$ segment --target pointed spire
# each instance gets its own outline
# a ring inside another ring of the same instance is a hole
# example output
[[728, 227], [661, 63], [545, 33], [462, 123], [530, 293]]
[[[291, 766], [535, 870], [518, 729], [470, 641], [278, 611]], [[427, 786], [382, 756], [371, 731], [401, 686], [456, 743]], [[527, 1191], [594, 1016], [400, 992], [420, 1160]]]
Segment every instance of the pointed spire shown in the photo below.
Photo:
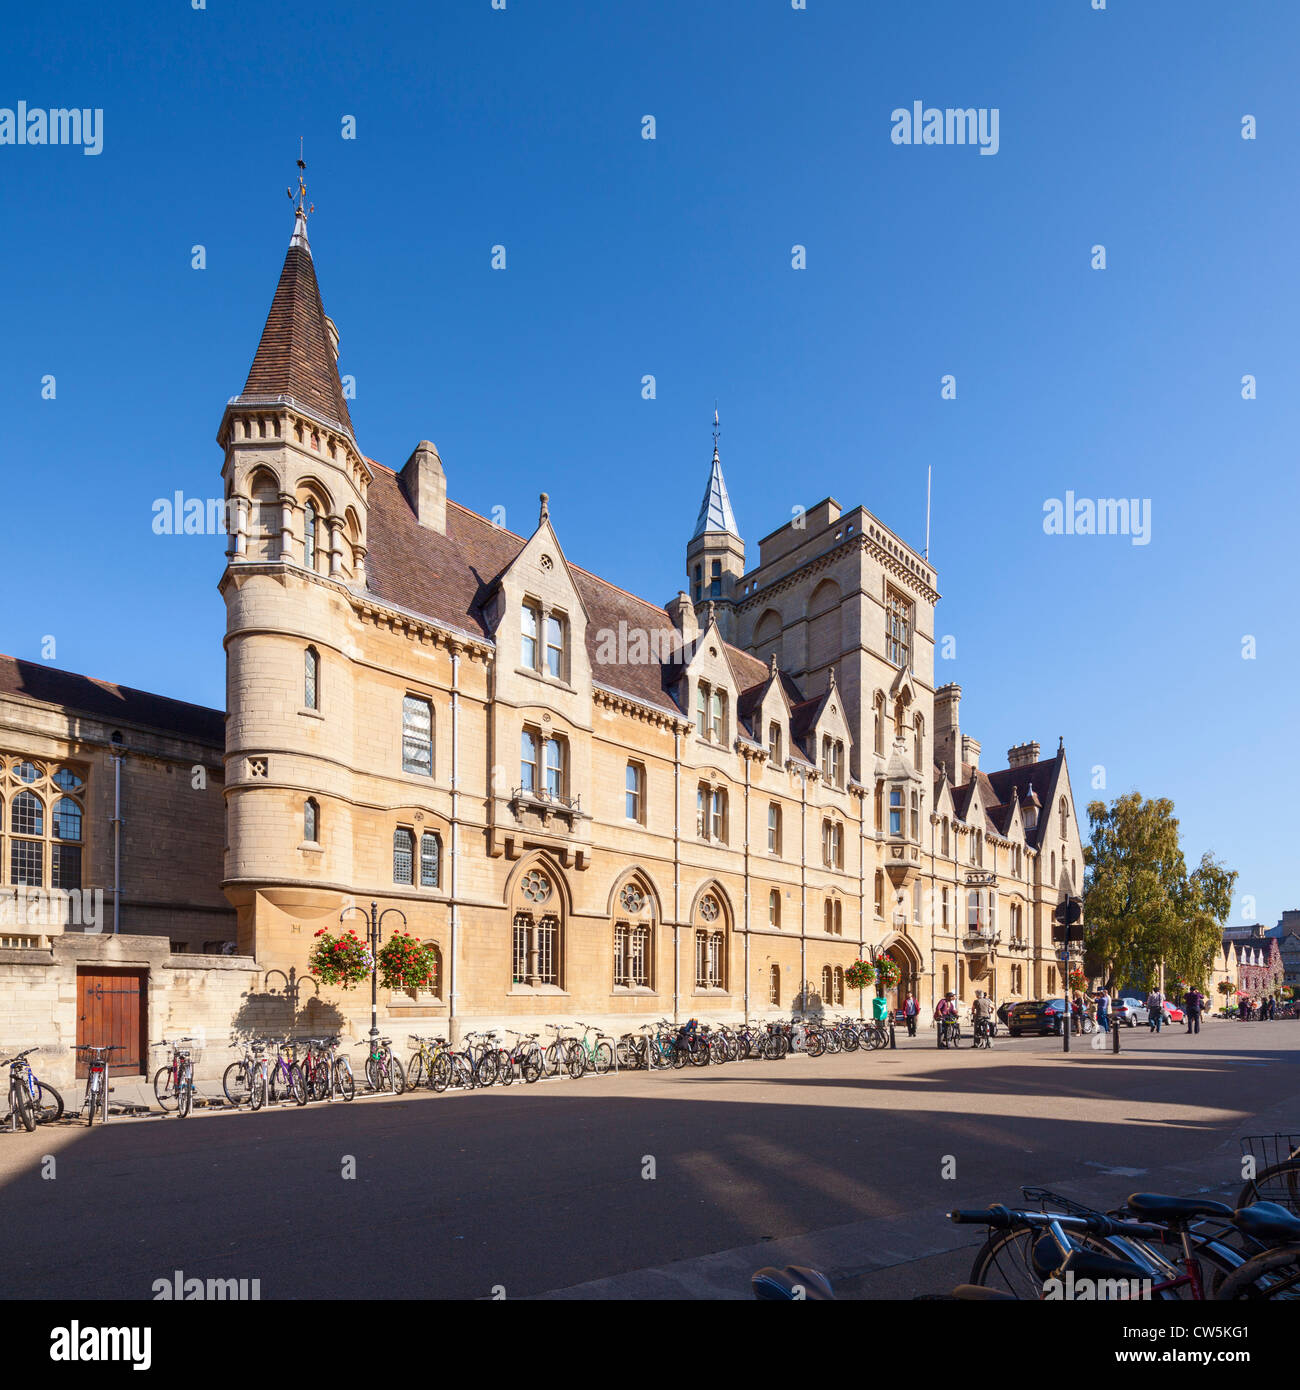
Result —
[[540, 505], [539, 520], [539, 526], [549, 521], [549, 496], [546, 492], [542, 492], [539, 496]]
[[720, 429], [717, 410], [715, 405], [714, 436], [714, 449], [709, 481], [700, 509], [692, 540], [708, 532], [721, 532], [740, 537], [722, 471], [718, 443]]
[[299, 159], [299, 183], [293, 232], [266, 323], [242, 395], [258, 397], [288, 395], [310, 411], [353, 431], [336, 364], [337, 333], [324, 312], [307, 235], [307, 218], [314, 207], [305, 204], [306, 191], [301, 171], [305, 166]]

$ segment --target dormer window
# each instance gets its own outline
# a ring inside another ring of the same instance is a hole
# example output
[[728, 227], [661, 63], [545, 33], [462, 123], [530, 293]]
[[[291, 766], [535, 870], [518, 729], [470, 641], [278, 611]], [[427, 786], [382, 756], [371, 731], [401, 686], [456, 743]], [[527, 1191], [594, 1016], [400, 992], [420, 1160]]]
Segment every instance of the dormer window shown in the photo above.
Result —
[[700, 737], [723, 745], [726, 740], [726, 720], [727, 698], [725, 691], [712, 688], [707, 682], [701, 681], [697, 687], [697, 729]]
[[842, 787], [843, 742], [824, 736], [822, 752], [822, 772], [827, 781], [835, 787]]
[[697, 688], [697, 728], [700, 738], [707, 738], [709, 729], [708, 700], [708, 688], [702, 681]]
[[528, 669], [536, 670], [538, 666], [538, 645], [540, 622], [540, 610], [536, 606], [527, 603], [523, 605], [521, 617], [522, 627], [521, 660], [523, 666]]
[[726, 697], [724, 692], [715, 690], [712, 694], [712, 736], [715, 742], [722, 743], [725, 738], [725, 715]]
[[781, 754], [781, 728], [779, 723], [774, 721], [769, 724], [768, 739], [768, 748], [769, 762], [775, 766], [780, 766], [782, 761]]
[[546, 660], [548, 674], [557, 679], [564, 679], [565, 644], [565, 622], [562, 616], [548, 613], [546, 620]]

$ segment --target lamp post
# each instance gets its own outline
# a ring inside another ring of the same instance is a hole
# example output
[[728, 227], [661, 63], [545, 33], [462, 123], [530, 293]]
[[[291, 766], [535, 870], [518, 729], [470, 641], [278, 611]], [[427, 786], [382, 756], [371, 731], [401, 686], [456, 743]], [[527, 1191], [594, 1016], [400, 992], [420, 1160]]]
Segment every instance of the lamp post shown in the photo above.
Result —
[[377, 1023], [377, 1007], [378, 957], [383, 919], [388, 915], [395, 914], [401, 919], [403, 927], [407, 927], [407, 920], [401, 909], [391, 908], [379, 913], [376, 902], [372, 901], [369, 912], [355, 904], [346, 908], [340, 913], [340, 923], [352, 912], [359, 912], [366, 922], [367, 939], [372, 959], [371, 1019], [370, 1038], [372, 1054], [376, 1047], [379, 1034]]

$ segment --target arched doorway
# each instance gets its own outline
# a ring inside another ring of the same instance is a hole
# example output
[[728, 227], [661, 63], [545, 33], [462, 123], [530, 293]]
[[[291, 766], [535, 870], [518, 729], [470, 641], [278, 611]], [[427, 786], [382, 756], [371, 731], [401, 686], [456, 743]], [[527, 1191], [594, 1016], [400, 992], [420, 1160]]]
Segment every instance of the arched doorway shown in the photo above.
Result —
[[901, 1009], [903, 1002], [909, 993], [919, 1000], [919, 964], [906, 945], [901, 942], [897, 942], [886, 950], [884, 954], [898, 967], [899, 979], [895, 985], [886, 990], [886, 996], [891, 1012]]

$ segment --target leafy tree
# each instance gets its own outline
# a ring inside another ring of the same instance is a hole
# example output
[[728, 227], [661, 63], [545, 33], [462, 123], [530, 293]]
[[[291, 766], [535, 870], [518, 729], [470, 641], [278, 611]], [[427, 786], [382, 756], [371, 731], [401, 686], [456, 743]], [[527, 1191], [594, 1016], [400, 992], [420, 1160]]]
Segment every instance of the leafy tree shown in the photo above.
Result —
[[1187, 872], [1172, 802], [1165, 798], [1146, 800], [1136, 791], [1117, 798], [1109, 807], [1100, 801], [1089, 804], [1090, 842], [1085, 848], [1084, 918], [1087, 949], [1106, 964], [1107, 987], [1113, 989], [1118, 980], [1149, 985], [1161, 961], [1172, 976], [1203, 987], [1220, 946], [1237, 876], [1206, 852], [1194, 871]]

